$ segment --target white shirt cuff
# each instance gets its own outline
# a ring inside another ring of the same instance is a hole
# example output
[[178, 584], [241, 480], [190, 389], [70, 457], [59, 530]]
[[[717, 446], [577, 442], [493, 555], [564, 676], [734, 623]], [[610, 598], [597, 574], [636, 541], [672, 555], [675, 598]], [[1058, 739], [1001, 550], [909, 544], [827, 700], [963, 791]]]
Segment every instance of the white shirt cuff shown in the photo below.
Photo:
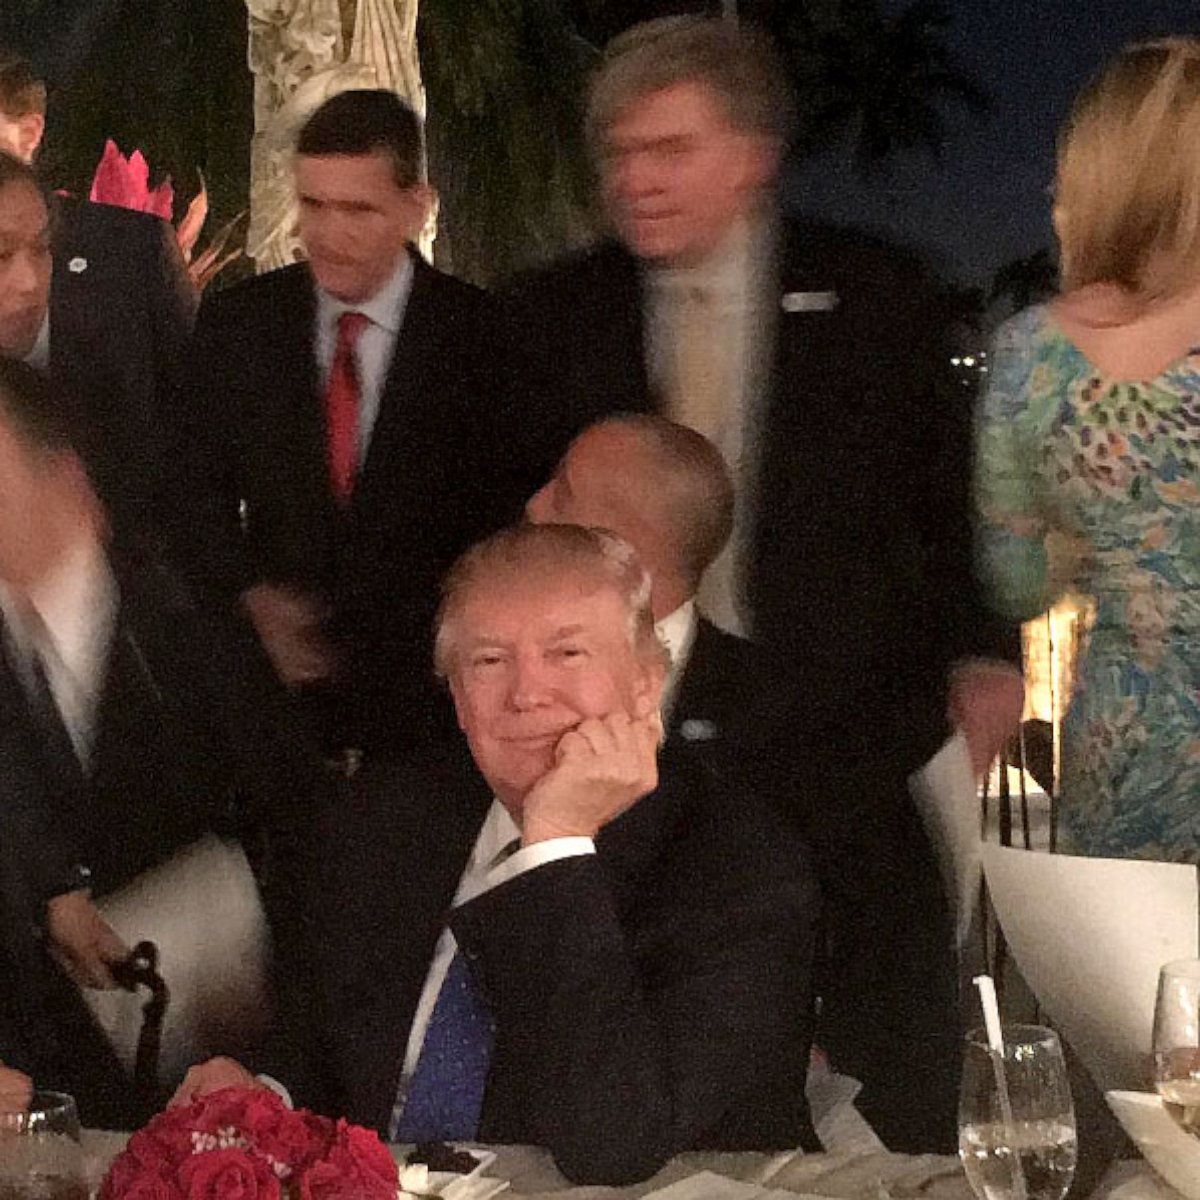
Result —
[[595, 854], [594, 839], [587, 837], [563, 837], [550, 839], [520, 849], [490, 871], [486, 879], [484, 890], [489, 890], [519, 875], [542, 865], [567, 858]]

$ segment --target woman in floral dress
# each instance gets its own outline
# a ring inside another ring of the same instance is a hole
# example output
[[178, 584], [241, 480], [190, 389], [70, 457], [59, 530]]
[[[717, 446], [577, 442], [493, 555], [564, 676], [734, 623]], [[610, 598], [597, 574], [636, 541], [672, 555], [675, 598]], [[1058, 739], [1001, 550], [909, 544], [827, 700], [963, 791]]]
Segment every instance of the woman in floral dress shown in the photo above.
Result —
[[993, 603], [1007, 617], [1026, 620], [1044, 611], [1067, 589], [1087, 596], [1094, 613], [1062, 739], [1061, 846], [1080, 854], [1200, 862], [1200, 39], [1179, 38], [1127, 48], [1080, 96], [1060, 142], [1055, 217], [1062, 252], [1063, 296], [1019, 314], [999, 330], [979, 419], [976, 462], [981, 564]]

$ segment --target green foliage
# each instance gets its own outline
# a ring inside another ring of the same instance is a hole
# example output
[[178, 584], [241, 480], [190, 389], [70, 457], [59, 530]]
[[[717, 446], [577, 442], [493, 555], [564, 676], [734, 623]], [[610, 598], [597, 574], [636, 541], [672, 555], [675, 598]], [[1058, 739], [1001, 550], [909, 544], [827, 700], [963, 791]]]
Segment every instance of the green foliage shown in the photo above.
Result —
[[589, 182], [581, 131], [581, 100], [584, 76], [596, 53], [576, 32], [561, 0], [422, 0], [417, 36], [427, 94], [431, 173], [443, 200], [437, 251], [439, 259], [458, 274], [485, 284], [561, 250], [587, 229], [586, 204]]
[[801, 155], [817, 152], [849, 136], [859, 170], [869, 174], [898, 152], [918, 150], [939, 157], [944, 135], [946, 109], [962, 108], [977, 114], [987, 111], [989, 99], [974, 81], [957, 67], [944, 38], [951, 14], [942, 0], [916, 0], [896, 17], [886, 17], [875, 0], [789, 0], [779, 6], [774, 22], [794, 76], [799, 102], [801, 136], [797, 150]]

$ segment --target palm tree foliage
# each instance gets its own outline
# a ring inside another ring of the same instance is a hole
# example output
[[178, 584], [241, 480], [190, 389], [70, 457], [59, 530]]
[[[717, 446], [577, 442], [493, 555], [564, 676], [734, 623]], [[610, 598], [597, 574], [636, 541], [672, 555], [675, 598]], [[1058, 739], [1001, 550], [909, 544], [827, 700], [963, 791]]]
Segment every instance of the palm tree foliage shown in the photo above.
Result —
[[896, 16], [887, 16], [875, 0], [779, 0], [769, 7], [768, 20], [781, 41], [797, 87], [801, 131], [797, 152], [802, 155], [817, 152], [849, 135], [859, 169], [869, 173], [898, 152], [923, 151], [938, 159], [944, 137], [946, 109], [961, 108], [978, 115], [988, 109], [987, 95], [957, 65], [944, 37], [951, 18], [944, 0], [916, 0]]
[[423, 0], [419, 10], [418, 37], [427, 100], [431, 175], [443, 199], [437, 255], [458, 274], [486, 283], [552, 254], [578, 239], [587, 229], [586, 206], [590, 183], [581, 130], [584, 77], [598, 51], [579, 34], [563, 0]]

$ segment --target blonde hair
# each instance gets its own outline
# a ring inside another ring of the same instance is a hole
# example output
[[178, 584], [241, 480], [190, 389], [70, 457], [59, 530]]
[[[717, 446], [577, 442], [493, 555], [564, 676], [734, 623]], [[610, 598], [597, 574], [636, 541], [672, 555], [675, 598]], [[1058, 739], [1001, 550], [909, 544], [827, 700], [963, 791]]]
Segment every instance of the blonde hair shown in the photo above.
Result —
[[458, 620], [465, 596], [476, 588], [494, 586], [502, 580], [536, 577], [555, 579], [570, 576], [614, 589], [626, 608], [629, 642], [640, 662], [665, 666], [664, 650], [656, 634], [650, 601], [652, 582], [629, 543], [606, 530], [563, 524], [521, 524], [504, 529], [467, 550], [453, 565], [445, 578], [435, 626], [434, 662], [436, 674], [445, 680], [452, 672]]
[[587, 138], [595, 154], [602, 154], [605, 133], [626, 105], [681, 83], [698, 83], [710, 89], [720, 103], [729, 122], [737, 131], [772, 139], [786, 145], [794, 132], [795, 108], [791, 87], [777, 51], [765, 35], [739, 23], [717, 18], [691, 15], [661, 18], [637, 24], [611, 41], [591, 80], [586, 113]]
[[1055, 220], [1059, 235], [1064, 290], [1106, 282], [1147, 300], [1174, 296], [1200, 279], [1200, 38], [1177, 37], [1127, 46], [1079, 95], [1060, 137], [1055, 192]]

